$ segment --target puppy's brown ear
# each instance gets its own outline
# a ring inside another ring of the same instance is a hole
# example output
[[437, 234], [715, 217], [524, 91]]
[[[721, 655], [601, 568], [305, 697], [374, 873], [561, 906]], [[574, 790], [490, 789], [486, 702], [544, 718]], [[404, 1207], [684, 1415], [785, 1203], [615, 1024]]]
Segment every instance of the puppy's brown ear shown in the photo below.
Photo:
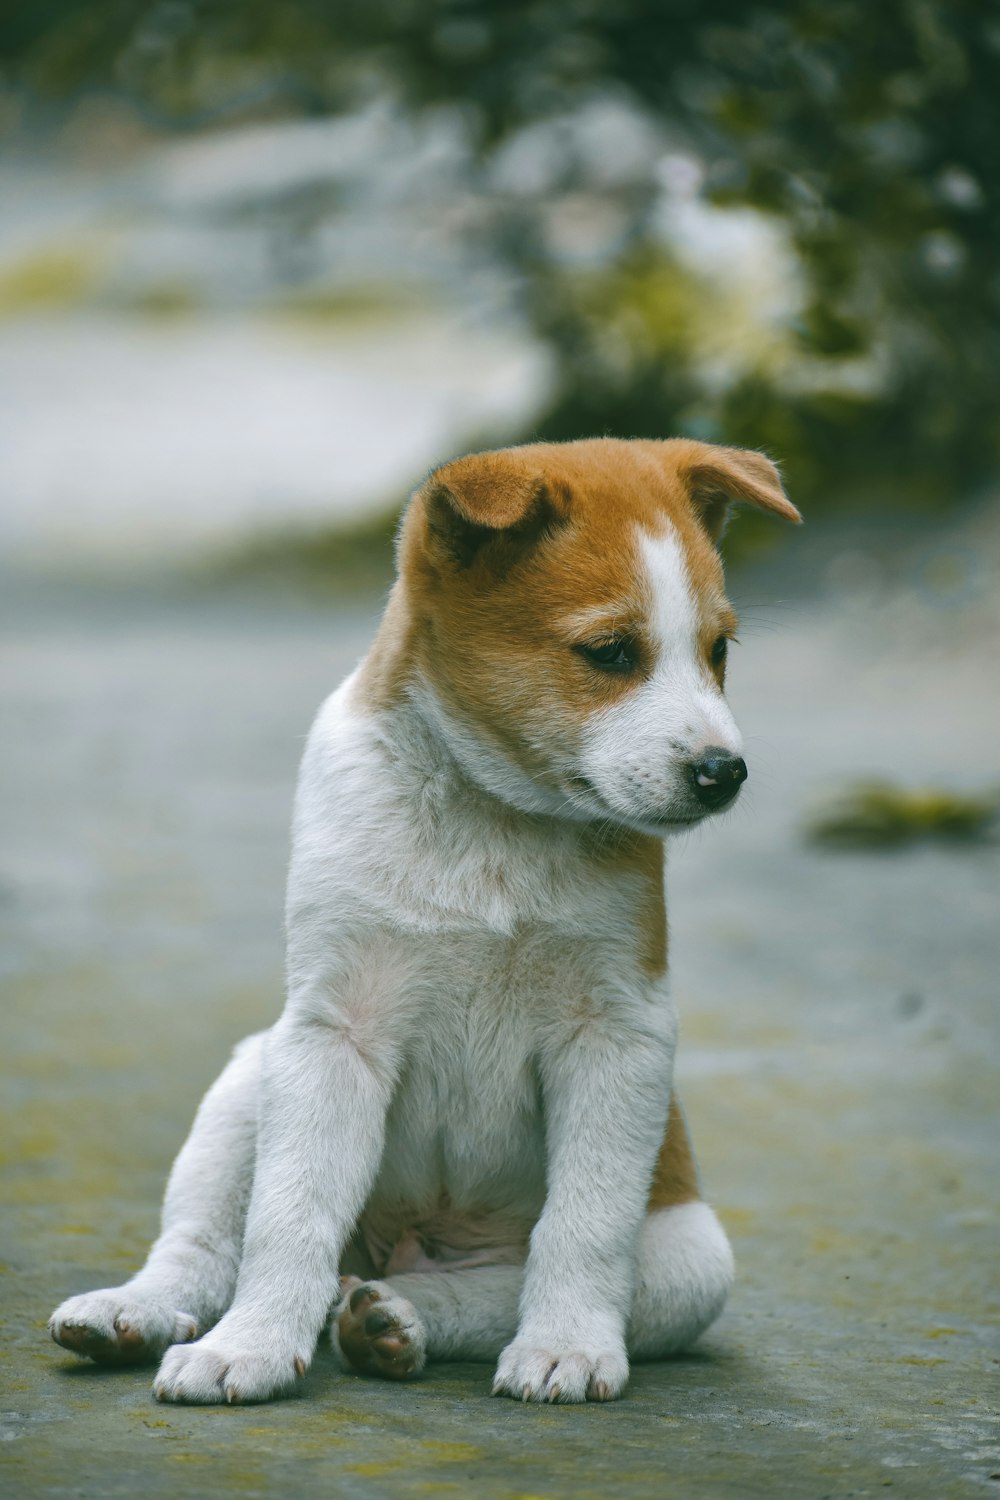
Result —
[[801, 523], [802, 517], [785, 493], [778, 470], [773, 462], [763, 454], [753, 450], [706, 445], [700, 445], [684, 469], [691, 499], [700, 520], [713, 541], [719, 540], [725, 530], [732, 503], [746, 503], [794, 523]]
[[522, 542], [533, 539], [565, 518], [569, 500], [563, 486], [548, 484], [527, 454], [515, 449], [475, 454], [453, 461], [432, 474], [423, 490], [430, 538], [460, 566], [469, 566], [486, 543], [501, 539]]

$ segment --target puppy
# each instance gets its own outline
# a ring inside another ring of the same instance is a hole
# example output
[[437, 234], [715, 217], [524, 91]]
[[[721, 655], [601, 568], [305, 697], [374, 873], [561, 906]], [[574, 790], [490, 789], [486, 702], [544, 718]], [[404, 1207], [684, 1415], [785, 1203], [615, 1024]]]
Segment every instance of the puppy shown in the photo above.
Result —
[[731, 1248], [699, 1187], [683, 1116], [671, 1089], [677, 1020], [667, 989], [662, 839], [731, 805], [747, 775], [738, 730], [723, 697], [727, 644], [736, 627], [715, 545], [734, 500], [798, 521], [773, 465], [761, 454], [692, 442], [598, 440], [479, 453], [444, 465], [415, 493], [400, 527], [397, 580], [371, 654], [321, 709], [307, 744], [297, 796], [288, 898], [288, 1003], [272, 1030], [244, 1041], [203, 1102], [168, 1183], [162, 1229], [144, 1268], [124, 1286], [71, 1298], [52, 1315], [51, 1333], [60, 1345], [108, 1364], [162, 1358], [153, 1390], [163, 1402], [265, 1401], [306, 1370], [325, 1322], [346, 1364], [363, 1373], [404, 1379], [434, 1359], [497, 1360], [493, 1391], [522, 1400], [575, 1402], [619, 1397], [632, 1359], [657, 1358], [687, 1348], [721, 1312], [732, 1278]]

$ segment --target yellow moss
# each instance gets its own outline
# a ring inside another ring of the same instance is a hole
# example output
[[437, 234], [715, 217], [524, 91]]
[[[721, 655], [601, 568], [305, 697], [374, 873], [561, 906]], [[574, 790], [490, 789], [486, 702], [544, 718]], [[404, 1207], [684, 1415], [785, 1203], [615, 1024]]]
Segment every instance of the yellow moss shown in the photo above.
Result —
[[820, 1254], [832, 1251], [847, 1252], [857, 1249], [860, 1243], [859, 1237], [848, 1235], [836, 1229], [830, 1228], [811, 1236], [809, 1243], [809, 1249], [814, 1253]]
[[198, 299], [192, 289], [182, 283], [174, 281], [166, 281], [148, 286], [135, 294], [129, 304], [129, 310], [145, 316], [166, 320], [189, 316], [198, 310]]
[[317, 288], [296, 294], [276, 304], [268, 310], [272, 318], [311, 331], [324, 331], [331, 327], [366, 327], [397, 322], [406, 315], [426, 314], [428, 302], [426, 288], [395, 288], [383, 283], [357, 284], [347, 288]]
[[97, 260], [92, 250], [83, 248], [51, 248], [38, 251], [0, 270], [0, 317], [65, 309], [80, 303], [93, 286], [98, 272]]
[[750, 1226], [754, 1224], [758, 1217], [755, 1211], [744, 1208], [738, 1208], [721, 1205], [717, 1209], [721, 1218], [728, 1224], [738, 1228]]
[[885, 783], [860, 783], [843, 791], [827, 808], [815, 814], [806, 826], [806, 836], [819, 845], [851, 847], [892, 847], [916, 840], [930, 838], [968, 842], [987, 838], [995, 825], [1000, 808], [996, 795], [973, 797], [939, 789], [908, 790]]
[[474, 1460], [484, 1457], [484, 1450], [474, 1445], [460, 1442], [454, 1442], [431, 1439], [427, 1439], [422, 1442], [421, 1447], [426, 1450], [430, 1450], [431, 1456], [447, 1461], [457, 1462]]
[[364, 1477], [380, 1477], [398, 1474], [404, 1466], [403, 1461], [368, 1462], [349, 1465], [345, 1466], [345, 1472], [355, 1474]]
[[50, 1155], [57, 1150], [58, 1140], [53, 1130], [39, 1130], [34, 1133], [26, 1132], [22, 1135], [16, 1135], [17, 1124], [15, 1120], [5, 1121], [7, 1138], [12, 1144], [11, 1149], [0, 1156], [0, 1161], [5, 1165], [13, 1165], [19, 1160], [33, 1161]]

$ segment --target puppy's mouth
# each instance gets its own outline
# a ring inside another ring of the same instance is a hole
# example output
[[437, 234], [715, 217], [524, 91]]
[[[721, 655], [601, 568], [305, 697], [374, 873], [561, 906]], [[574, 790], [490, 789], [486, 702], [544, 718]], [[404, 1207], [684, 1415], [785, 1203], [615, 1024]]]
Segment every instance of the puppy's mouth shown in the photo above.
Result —
[[612, 819], [621, 825], [661, 834], [688, 829], [702, 822], [710, 810], [702, 808], [658, 814], [639, 810], [624, 811], [611, 805], [587, 776], [576, 774], [566, 779], [565, 788], [580, 811], [590, 811], [599, 817]]

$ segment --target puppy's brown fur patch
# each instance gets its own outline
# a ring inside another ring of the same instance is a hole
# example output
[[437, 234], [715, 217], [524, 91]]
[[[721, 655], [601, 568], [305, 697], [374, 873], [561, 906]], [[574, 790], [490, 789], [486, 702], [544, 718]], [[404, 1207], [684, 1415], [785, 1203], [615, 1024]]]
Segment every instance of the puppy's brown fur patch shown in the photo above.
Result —
[[658, 1158], [648, 1201], [649, 1211], [672, 1207], [700, 1199], [701, 1195], [697, 1171], [690, 1140], [679, 1101], [675, 1093], [671, 1101], [670, 1112], [664, 1140]]

